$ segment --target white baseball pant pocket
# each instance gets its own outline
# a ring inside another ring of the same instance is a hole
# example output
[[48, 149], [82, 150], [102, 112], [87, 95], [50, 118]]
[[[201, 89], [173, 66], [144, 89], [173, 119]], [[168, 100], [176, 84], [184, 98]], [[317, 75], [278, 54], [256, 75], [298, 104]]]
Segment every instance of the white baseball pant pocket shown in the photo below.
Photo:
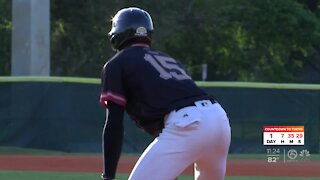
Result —
[[193, 107], [187, 107], [182, 109], [177, 112], [173, 112], [173, 117], [169, 118], [167, 123], [170, 124], [170, 123], [174, 125], [179, 128], [192, 128], [196, 127], [199, 123], [201, 119], [201, 114], [197, 111], [191, 110], [195, 108]]

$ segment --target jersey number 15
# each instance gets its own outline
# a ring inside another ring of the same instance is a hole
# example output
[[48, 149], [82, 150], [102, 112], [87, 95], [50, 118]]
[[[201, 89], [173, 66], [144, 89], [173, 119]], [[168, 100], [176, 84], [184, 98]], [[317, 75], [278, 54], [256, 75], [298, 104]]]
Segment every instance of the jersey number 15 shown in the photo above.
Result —
[[184, 80], [191, 79], [191, 78], [185, 71], [185, 70], [180, 67], [179, 66], [176, 61], [172, 58], [164, 56], [154, 55], [149, 54], [145, 54], [144, 59], [147, 61], [160, 73], [160, 77], [166, 80], [172, 78], [174, 78], [178, 80]]

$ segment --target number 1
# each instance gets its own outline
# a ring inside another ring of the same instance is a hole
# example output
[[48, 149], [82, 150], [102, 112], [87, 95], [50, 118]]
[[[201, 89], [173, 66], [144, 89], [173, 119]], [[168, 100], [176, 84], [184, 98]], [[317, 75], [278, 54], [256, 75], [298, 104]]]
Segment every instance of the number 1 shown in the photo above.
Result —
[[185, 70], [178, 66], [177, 62], [172, 58], [163, 56], [155, 55], [153, 56], [149, 54], [145, 54], [144, 59], [147, 61], [160, 73], [160, 77], [166, 80], [172, 78], [174, 78], [178, 80], [184, 80], [191, 79], [191, 77], [186, 74]]

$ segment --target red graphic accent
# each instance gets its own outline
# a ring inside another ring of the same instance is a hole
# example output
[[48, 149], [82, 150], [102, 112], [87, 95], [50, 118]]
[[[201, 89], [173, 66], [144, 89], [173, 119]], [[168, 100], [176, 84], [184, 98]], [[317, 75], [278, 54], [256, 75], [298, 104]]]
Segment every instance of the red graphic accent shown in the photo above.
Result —
[[265, 126], [263, 127], [264, 131], [265, 132], [304, 132], [304, 126]]
[[105, 107], [107, 108], [108, 107], [107, 105], [107, 101], [111, 101], [115, 103], [124, 107], [126, 106], [126, 98], [123, 96], [113, 92], [108, 91], [106, 92], [102, 92], [100, 96], [100, 104]]

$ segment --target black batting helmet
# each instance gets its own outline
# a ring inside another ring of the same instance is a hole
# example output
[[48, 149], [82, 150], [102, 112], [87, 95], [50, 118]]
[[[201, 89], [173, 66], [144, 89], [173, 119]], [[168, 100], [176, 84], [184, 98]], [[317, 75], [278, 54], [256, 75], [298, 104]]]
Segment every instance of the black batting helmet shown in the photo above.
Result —
[[120, 50], [122, 49], [131, 43], [136, 42], [143, 42], [151, 45], [152, 36], [153, 28], [153, 23], [151, 17], [148, 12], [139, 8], [132, 7], [122, 9], [116, 13], [112, 20], [112, 27], [109, 33], [110, 39], [113, 49]]

